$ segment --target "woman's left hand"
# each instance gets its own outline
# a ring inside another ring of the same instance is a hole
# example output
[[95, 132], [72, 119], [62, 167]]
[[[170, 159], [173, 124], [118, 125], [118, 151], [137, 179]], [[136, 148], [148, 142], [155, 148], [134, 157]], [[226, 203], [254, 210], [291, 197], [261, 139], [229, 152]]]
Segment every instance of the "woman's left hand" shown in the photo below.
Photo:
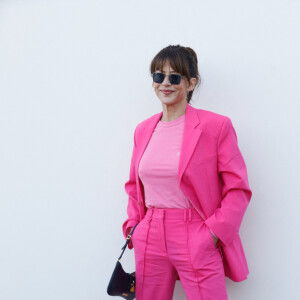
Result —
[[218, 243], [219, 238], [213, 234], [212, 230], [209, 228], [210, 230], [210, 232], [212, 236], [214, 241], [214, 245], [216, 245], [217, 241]]
[[212, 236], [214, 240], [214, 244], [215, 246], [218, 240], [218, 238], [213, 235]]

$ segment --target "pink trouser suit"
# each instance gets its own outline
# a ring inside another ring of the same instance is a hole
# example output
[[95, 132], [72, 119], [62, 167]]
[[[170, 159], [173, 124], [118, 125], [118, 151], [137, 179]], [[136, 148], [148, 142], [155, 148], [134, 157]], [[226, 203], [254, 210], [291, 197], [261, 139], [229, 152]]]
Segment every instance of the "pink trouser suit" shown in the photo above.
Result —
[[[194, 108], [187, 103], [185, 115], [169, 122], [160, 122], [161, 112], [137, 125], [134, 136], [134, 145], [131, 163], [129, 180], [125, 183], [125, 189], [129, 197], [127, 209], [128, 218], [123, 224], [124, 238], [128, 229], [138, 224], [132, 236], [136, 267], [136, 300], [159, 299], [165, 300], [172, 299], [176, 279], [180, 279], [188, 299], [213, 299], [220, 300], [227, 299], [225, 275], [234, 281], [240, 281], [246, 279], [249, 272], [239, 233], [239, 228], [246, 209], [252, 195], [248, 182], [246, 166], [238, 146], [236, 133], [229, 118], [212, 112]], [[219, 239], [214, 243], [213, 235]]]

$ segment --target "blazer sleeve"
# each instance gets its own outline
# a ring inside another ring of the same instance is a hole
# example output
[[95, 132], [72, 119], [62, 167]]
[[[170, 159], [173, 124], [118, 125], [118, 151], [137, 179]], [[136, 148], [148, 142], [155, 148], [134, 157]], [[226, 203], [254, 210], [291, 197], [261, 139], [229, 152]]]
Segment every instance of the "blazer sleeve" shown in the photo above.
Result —
[[221, 201], [220, 205], [210, 217], [206, 219], [205, 223], [225, 245], [229, 245], [238, 235], [241, 222], [252, 195], [252, 192], [249, 185], [246, 165], [240, 150], [238, 146], [238, 142], [236, 132], [229, 117], [226, 117], [221, 127], [218, 139], [217, 146], [218, 172], [221, 183]]
[[[136, 185], [135, 166], [137, 144], [136, 140], [137, 130], [137, 126], [134, 133], [134, 142], [132, 155], [131, 160], [129, 176], [129, 180], [125, 183], [125, 190], [128, 196], [127, 213], [127, 218], [123, 224], [122, 227], [123, 234], [126, 240], [127, 237], [126, 232], [128, 227], [134, 227], [138, 222], [139, 224], [139, 209], [137, 203], [138, 199], [137, 198], [137, 187]], [[129, 250], [133, 247], [130, 248], [128, 243]]]

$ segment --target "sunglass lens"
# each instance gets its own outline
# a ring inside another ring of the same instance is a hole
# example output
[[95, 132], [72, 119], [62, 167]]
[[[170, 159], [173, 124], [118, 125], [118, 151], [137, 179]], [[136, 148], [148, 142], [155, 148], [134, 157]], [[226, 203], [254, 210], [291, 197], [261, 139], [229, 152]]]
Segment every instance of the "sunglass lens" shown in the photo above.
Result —
[[153, 81], [156, 83], [162, 83], [164, 79], [165, 75], [161, 73], [153, 73]]
[[180, 84], [181, 78], [181, 76], [177, 74], [172, 74], [169, 76], [169, 80], [171, 84], [176, 85]]

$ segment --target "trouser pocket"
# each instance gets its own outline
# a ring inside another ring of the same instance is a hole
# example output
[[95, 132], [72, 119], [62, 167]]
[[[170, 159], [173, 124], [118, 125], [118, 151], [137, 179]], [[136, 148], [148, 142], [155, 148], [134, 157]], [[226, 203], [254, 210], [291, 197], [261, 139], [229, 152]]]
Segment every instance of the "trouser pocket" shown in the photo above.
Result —
[[134, 249], [136, 244], [142, 238], [139, 236], [145, 234], [147, 228], [145, 227], [149, 224], [148, 223], [145, 217], [138, 223], [138, 224], [135, 229], [131, 237], [132, 242]]
[[188, 244], [190, 255], [191, 263], [196, 269], [203, 268], [213, 260], [220, 260], [220, 256], [218, 252], [218, 246], [214, 244], [214, 240], [209, 228], [203, 221], [199, 220], [194, 221], [187, 223]]

